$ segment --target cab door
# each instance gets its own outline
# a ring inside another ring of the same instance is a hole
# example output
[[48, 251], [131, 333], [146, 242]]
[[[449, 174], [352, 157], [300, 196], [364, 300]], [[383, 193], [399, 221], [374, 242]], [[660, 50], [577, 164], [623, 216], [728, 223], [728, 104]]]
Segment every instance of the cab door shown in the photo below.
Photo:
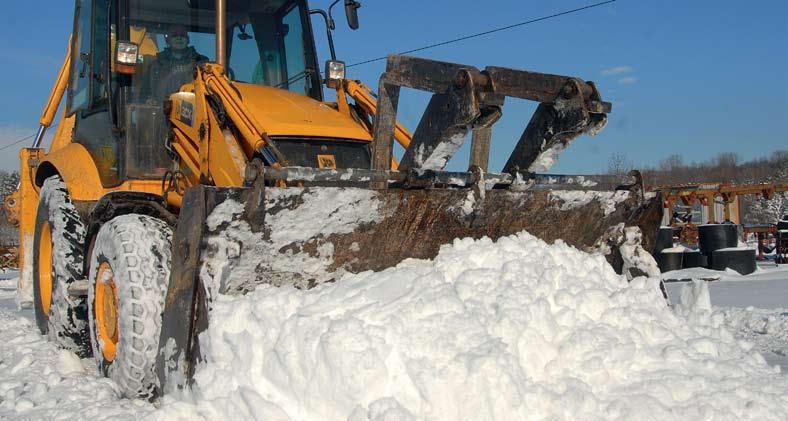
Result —
[[119, 154], [119, 141], [115, 131], [110, 106], [111, 71], [110, 67], [110, 30], [116, 28], [110, 22], [114, 14], [112, 8], [113, 1], [101, 0], [76, 0], [74, 26], [72, 37], [72, 67], [67, 99], [67, 115], [75, 115], [75, 125], [73, 141], [86, 147], [93, 159], [104, 187], [115, 187], [122, 181]]

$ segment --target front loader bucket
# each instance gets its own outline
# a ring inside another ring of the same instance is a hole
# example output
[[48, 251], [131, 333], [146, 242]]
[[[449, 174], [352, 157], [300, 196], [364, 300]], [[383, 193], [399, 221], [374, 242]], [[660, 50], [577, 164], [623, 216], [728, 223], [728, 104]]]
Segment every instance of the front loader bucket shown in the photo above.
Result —
[[[602, 100], [594, 84], [577, 78], [496, 67], [476, 67], [404, 56], [390, 56], [373, 105], [369, 97], [357, 109], [372, 127], [371, 164], [369, 168], [322, 169], [287, 166], [286, 157], [263, 153], [260, 161], [251, 161], [245, 166], [244, 187], [192, 187], [186, 192], [173, 242], [172, 274], [165, 305], [157, 370], [163, 394], [188, 385], [200, 355], [198, 335], [208, 327], [211, 300], [218, 294], [242, 294], [261, 284], [305, 288], [340, 280], [344, 274], [389, 268], [408, 258], [434, 259], [442, 245], [463, 237], [496, 239], [525, 230], [546, 241], [562, 240], [581, 249], [603, 253], [620, 272], [624, 259], [618, 251], [624, 227], [638, 226], [643, 234], [642, 247], [651, 251], [662, 214], [661, 199], [644, 195], [640, 174], [634, 171], [624, 180], [608, 176], [572, 176], [535, 174], [547, 170], [566, 147], [582, 134], [596, 135], [605, 125], [613, 105]], [[500, 174], [487, 173], [492, 125], [499, 119], [506, 96], [540, 102]], [[396, 116], [401, 87], [433, 93], [426, 110], [413, 135], [403, 143], [405, 151], [396, 170], [391, 169], [393, 140], [402, 138]], [[448, 172], [443, 170], [470, 133], [471, 151], [468, 172]], [[276, 140], [265, 137], [265, 149], [274, 152]]]
[[456, 188], [411, 189], [393, 188], [377, 190], [359, 187], [239, 188], [193, 187], [187, 192], [173, 243], [173, 266], [171, 283], [166, 300], [158, 368], [164, 393], [187, 384], [200, 357], [197, 337], [207, 326], [211, 298], [218, 294], [235, 294], [247, 292], [264, 283], [287, 287], [310, 288], [324, 282], [338, 281], [343, 274], [391, 267], [408, 258], [430, 259], [436, 256], [442, 244], [464, 237], [496, 239], [525, 230], [548, 242], [560, 239], [581, 249], [591, 250], [616, 226], [640, 226], [645, 235], [644, 247], [650, 251], [661, 217], [661, 201], [655, 197], [645, 201], [638, 189], [600, 191], [539, 189], [537, 185], [527, 190]]

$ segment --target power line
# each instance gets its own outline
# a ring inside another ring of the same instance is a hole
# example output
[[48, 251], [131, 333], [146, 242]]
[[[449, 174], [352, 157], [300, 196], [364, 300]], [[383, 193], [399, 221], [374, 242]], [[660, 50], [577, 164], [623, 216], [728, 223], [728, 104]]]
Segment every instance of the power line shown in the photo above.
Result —
[[4, 150], [10, 147], [20, 143], [24, 141], [34, 137], [36, 135], [35, 133], [28, 136], [17, 140], [13, 142], [2, 147], [0, 147], [0, 151]]
[[[398, 53], [400, 55], [402, 55], [425, 50], [462, 41], [477, 37], [486, 35], [538, 22], [594, 8], [615, 2], [617, 0], [609, 0], [600, 2], [569, 10], [553, 14], [506, 26], [493, 29], [478, 33], [428, 45]], [[348, 65], [346, 67], [353, 67], [381, 60], [385, 60], [389, 56], [384, 56]], [[26, 137], [17, 140], [5, 146], [0, 147], [0, 151], [4, 150], [31, 138], [35, 136], [35, 133]]]
[[[458, 42], [477, 37], [490, 34], [525, 25], [554, 18], [601, 6], [615, 2], [617, 0], [608, 0], [605, 1], [561, 12], [502, 27], [466, 36], [421, 47], [399, 53], [401, 55], [407, 54], [432, 48]], [[348, 65], [345, 67], [353, 67], [381, 60], [387, 59], [387, 56], [384, 56]]]

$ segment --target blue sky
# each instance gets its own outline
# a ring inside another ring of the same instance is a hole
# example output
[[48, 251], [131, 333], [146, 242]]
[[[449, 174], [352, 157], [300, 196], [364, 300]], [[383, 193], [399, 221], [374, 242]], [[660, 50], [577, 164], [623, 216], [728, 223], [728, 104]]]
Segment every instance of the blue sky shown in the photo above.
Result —
[[[720, 152], [735, 152], [744, 160], [767, 155], [778, 149], [788, 149], [788, 2], [781, 0], [746, 2], [725, 0], [665, 1], [620, 0], [602, 7], [421, 52], [415, 55], [483, 67], [493, 65], [569, 75], [596, 81], [604, 99], [614, 103], [608, 126], [598, 137], [580, 137], [562, 157], [551, 172], [588, 173], [605, 172], [610, 155], [619, 151], [637, 166], [654, 165], [670, 154], [681, 153], [686, 162], [707, 160]], [[359, 31], [350, 31], [340, 18], [335, 35], [337, 55], [349, 64], [586, 5], [594, 1], [570, 0], [543, 1], [413, 0], [386, 1], [362, 0]], [[0, 82], [3, 98], [0, 116], [0, 147], [34, 131], [43, 105], [63, 57], [72, 24], [73, 1], [31, 0], [5, 4], [0, 35], [5, 41], [0, 49]], [[508, 98], [503, 118], [494, 128], [491, 169], [500, 169], [530, 117], [534, 104]], [[400, 106], [400, 119], [414, 129], [428, 96], [405, 90]], [[349, 76], [375, 87], [385, 61], [349, 68]], [[17, 168], [15, 147], [0, 151], [0, 169]], [[327, 59], [322, 22], [313, 19], [321, 61]], [[451, 166], [464, 167], [468, 155], [461, 154]], [[327, 7], [330, 1], [311, 1], [311, 7]]]

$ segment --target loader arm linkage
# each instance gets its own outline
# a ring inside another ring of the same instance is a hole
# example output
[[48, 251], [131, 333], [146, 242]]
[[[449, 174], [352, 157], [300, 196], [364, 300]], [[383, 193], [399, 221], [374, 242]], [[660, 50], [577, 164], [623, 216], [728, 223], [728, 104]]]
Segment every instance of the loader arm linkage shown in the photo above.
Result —
[[[350, 114], [347, 110], [347, 102], [341, 100], [345, 94], [353, 99], [358, 107], [368, 116], [375, 116], [377, 112], [377, 102], [370, 88], [360, 81], [348, 79], [344, 79], [341, 89], [338, 89], [337, 96], [340, 103], [340, 111], [343, 111], [343, 104], [345, 109], [345, 113]], [[394, 138], [405, 150], [409, 147], [412, 136], [409, 130], [397, 121], [394, 130]]]

